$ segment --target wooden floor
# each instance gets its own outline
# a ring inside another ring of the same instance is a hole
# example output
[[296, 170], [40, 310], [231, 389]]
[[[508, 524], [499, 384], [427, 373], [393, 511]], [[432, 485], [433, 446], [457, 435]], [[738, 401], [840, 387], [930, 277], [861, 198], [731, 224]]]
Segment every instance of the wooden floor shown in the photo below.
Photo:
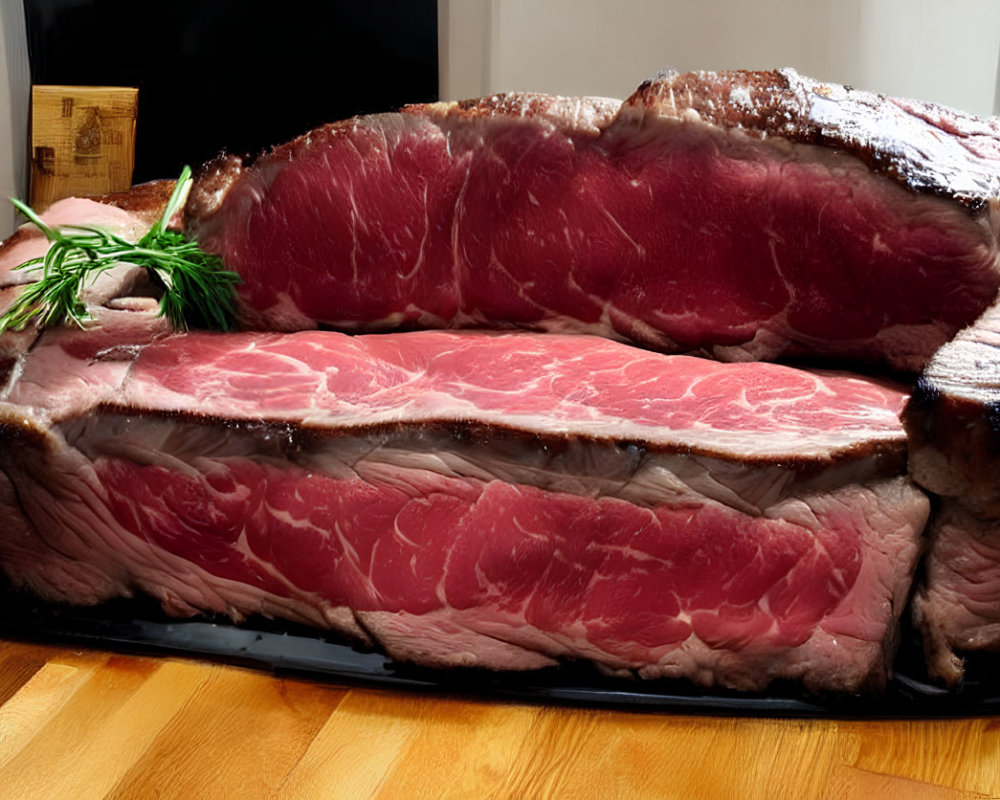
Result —
[[1000, 718], [888, 722], [722, 718], [523, 705], [354, 688], [280, 678], [267, 673], [169, 658], [157, 659], [0, 641], [0, 798], [433, 798], [806, 798], [927, 799], [1000, 797]]

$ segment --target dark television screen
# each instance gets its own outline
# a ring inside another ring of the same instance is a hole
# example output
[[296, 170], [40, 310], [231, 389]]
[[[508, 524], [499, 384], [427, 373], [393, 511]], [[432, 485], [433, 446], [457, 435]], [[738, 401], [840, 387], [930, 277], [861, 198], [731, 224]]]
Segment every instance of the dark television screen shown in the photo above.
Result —
[[254, 155], [320, 124], [358, 114], [396, 109], [407, 103], [437, 100], [438, 90], [436, 0], [310, 0], [281, 3], [242, 0], [24, 0], [32, 83], [45, 84], [138, 86], [139, 105], [134, 182], [176, 176], [185, 163], [197, 165], [223, 152]]

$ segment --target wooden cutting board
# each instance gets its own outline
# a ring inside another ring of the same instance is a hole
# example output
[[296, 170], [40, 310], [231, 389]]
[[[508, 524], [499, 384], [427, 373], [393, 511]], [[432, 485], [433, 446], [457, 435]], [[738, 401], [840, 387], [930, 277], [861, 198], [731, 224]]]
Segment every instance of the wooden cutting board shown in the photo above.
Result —
[[171, 658], [136, 657], [0, 640], [0, 798], [386, 798], [684, 798], [796, 798], [947, 799], [1000, 797], [1000, 718], [892, 722], [732, 718], [514, 704], [417, 693], [385, 691], [277, 677], [268, 673]]

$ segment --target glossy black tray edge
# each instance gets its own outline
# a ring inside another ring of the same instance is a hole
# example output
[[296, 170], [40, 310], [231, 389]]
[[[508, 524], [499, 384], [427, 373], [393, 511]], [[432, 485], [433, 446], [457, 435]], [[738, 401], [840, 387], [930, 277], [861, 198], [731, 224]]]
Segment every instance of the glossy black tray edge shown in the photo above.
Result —
[[[0, 636], [37, 642], [70, 644], [130, 653], [192, 657], [313, 679], [500, 700], [698, 714], [828, 718], [910, 718], [1000, 715], [1000, 685], [991, 685], [987, 679], [968, 679], [958, 690], [948, 691], [935, 686], [906, 663], [917, 663], [916, 642], [905, 642], [894, 674], [884, 692], [877, 697], [845, 695], [810, 696], [794, 685], [774, 685], [764, 694], [703, 690], [681, 680], [643, 681], [607, 677], [588, 664], [573, 664], [525, 673], [497, 673], [480, 670], [434, 670], [396, 663], [381, 653], [361, 650], [346, 642], [309, 628], [256, 617], [241, 625], [207, 619], [178, 620], [165, 616], [154, 604], [141, 600], [116, 600], [94, 608], [78, 608], [45, 603], [23, 593], [0, 586]], [[1000, 675], [1000, 661], [988, 657], [972, 671], [985, 676]]]

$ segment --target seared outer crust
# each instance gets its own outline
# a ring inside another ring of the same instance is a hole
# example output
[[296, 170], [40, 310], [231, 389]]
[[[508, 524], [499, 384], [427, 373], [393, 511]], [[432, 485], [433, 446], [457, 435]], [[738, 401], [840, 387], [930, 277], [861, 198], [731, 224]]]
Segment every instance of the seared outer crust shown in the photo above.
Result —
[[988, 309], [979, 320], [938, 351], [918, 381], [902, 416], [909, 443], [910, 472], [919, 484], [940, 495], [961, 498], [971, 512], [984, 517], [1000, 517], [1000, 411], [1000, 304]]
[[582, 133], [597, 136], [613, 120], [621, 105], [621, 100], [593, 97], [570, 98], [536, 93], [511, 92], [460, 101], [410, 105], [403, 108], [402, 113], [428, 116], [441, 120], [471, 121], [479, 118], [512, 117], [521, 117], [534, 121], [550, 122], [574, 134]]
[[151, 223], [159, 218], [176, 184], [175, 180], [157, 180], [134, 186], [126, 191], [93, 196], [89, 199], [126, 210]]
[[613, 120], [620, 106], [620, 100], [593, 97], [567, 98], [535, 93], [512, 92], [461, 101], [408, 105], [400, 111], [352, 118], [328, 124], [258, 155], [245, 157], [223, 154], [203, 165], [195, 174], [195, 181], [185, 207], [184, 217], [197, 223], [210, 218], [221, 205], [229, 189], [255, 161], [265, 158], [275, 162], [293, 158], [299, 150], [310, 145], [313, 137], [322, 138], [348, 133], [356, 127], [406, 124], [406, 117], [429, 117], [444, 124], [469, 122], [478, 119], [519, 118], [536, 123], [541, 120], [578, 135], [594, 138]]
[[857, 156], [874, 171], [886, 175], [916, 191], [952, 198], [977, 212], [1000, 197], [1000, 119], [982, 118], [935, 104], [895, 98], [842, 85], [815, 81], [788, 68], [774, 71], [664, 72], [643, 83], [622, 107], [621, 115], [683, 116], [694, 111], [702, 119], [724, 128], [738, 128], [750, 135], [762, 138], [776, 137], [841, 149]]
[[[726, 129], [738, 129], [758, 138], [777, 138], [835, 148], [856, 155], [873, 171], [884, 174], [913, 190], [951, 198], [978, 212], [990, 201], [1000, 199], [1000, 118], [984, 118], [932, 103], [892, 97], [839, 84], [819, 82], [786, 68], [771, 71], [663, 72], [643, 82], [625, 102], [596, 97], [566, 98], [535, 93], [511, 92], [460, 101], [410, 105], [400, 113], [466, 121], [502, 116], [555, 122], [582, 134], [600, 135], [605, 129], [646, 117], [684, 117], [694, 112], [702, 120]], [[224, 155], [202, 167], [187, 212], [198, 217], [214, 209], [232, 181], [252, 160]], [[269, 151], [271, 157], [290, 154], [310, 138], [309, 133]], [[324, 128], [349, 127], [392, 115], [375, 115], [332, 123]]]
[[186, 228], [188, 220], [203, 220], [215, 213], [221, 205], [231, 185], [239, 179], [244, 170], [243, 159], [235, 155], [222, 154], [195, 170], [195, 180], [185, 205], [183, 212]]
[[[235, 430], [266, 431], [303, 446], [341, 437], [387, 437], [410, 430], [451, 436], [460, 441], [484, 445], [500, 441], [541, 449], [555, 455], [562, 449], [574, 444], [621, 450], [632, 448], [644, 453], [698, 457], [728, 462], [735, 461], [748, 469], [763, 469], [777, 467], [798, 473], [805, 480], [832, 468], [868, 461], [866, 473], [881, 479], [903, 474], [906, 463], [906, 447], [903, 437], [862, 440], [820, 456], [797, 454], [734, 455], [725, 448], [621, 439], [604, 436], [561, 435], [528, 431], [515, 426], [459, 419], [445, 420], [433, 418], [421, 421], [344, 426], [316, 425], [291, 421], [256, 420], [247, 422], [186, 410], [165, 412], [112, 401], [97, 404], [96, 412], [127, 415], [135, 418], [169, 416], [174, 419]], [[0, 413], [0, 436], [11, 436], [14, 429]]]

